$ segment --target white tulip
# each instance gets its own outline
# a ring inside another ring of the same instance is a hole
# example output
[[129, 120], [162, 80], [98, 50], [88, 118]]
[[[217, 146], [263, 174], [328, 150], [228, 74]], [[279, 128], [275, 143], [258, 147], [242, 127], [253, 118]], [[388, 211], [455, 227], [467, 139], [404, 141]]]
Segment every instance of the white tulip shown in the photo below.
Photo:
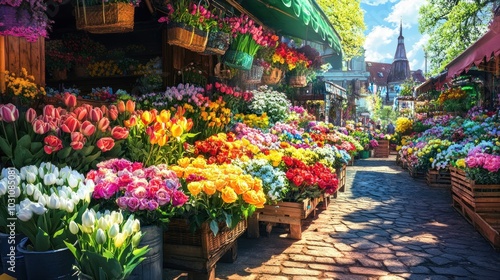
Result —
[[31, 203], [29, 207], [30, 210], [34, 213], [38, 215], [40, 215], [44, 214], [47, 210], [43, 205], [37, 202], [38, 203]]
[[30, 220], [32, 218], [33, 214], [33, 212], [28, 208], [22, 208], [17, 211], [17, 216], [20, 220], [25, 222]]
[[68, 178], [67, 179], [67, 180], [69, 187], [73, 189], [77, 187], [79, 182], [77, 178], [77, 177], [72, 174], [70, 174]]
[[142, 238], [142, 234], [141, 232], [137, 232], [137, 234], [136, 232], [132, 238], [132, 244], [133, 248], [137, 248], [138, 247], [140, 242]]
[[119, 226], [117, 223], [113, 223], [108, 232], [110, 238], [112, 238], [116, 237], [116, 236], [119, 232], [120, 231]]
[[30, 172], [26, 172], [26, 181], [29, 183], [34, 183], [37, 179], [37, 178], [36, 174]]
[[78, 233], [79, 229], [77, 224], [72, 220], [69, 224], [69, 229], [72, 234], [75, 235]]
[[113, 223], [121, 224], [123, 221], [123, 214], [122, 216], [121, 212], [113, 211], [111, 214], [112, 219]]
[[106, 241], [106, 235], [103, 229], [99, 228], [97, 231], [96, 236], [96, 243], [99, 244], [104, 244]]
[[30, 196], [32, 196], [34, 192], [36, 187], [31, 183], [30, 183], [26, 185], [26, 193]]
[[48, 173], [50, 174], [45, 174], [43, 178], [45, 179], [43, 180], [45, 185], [47, 186], [54, 185], [56, 183], [57, 177], [52, 173]]
[[34, 200], [39, 200], [41, 195], [42, 197], [43, 195], [40, 190], [39, 188], [36, 188], [33, 193], [33, 196]]
[[20, 175], [19, 173], [21, 180], [25, 180], [26, 176], [27, 171], [28, 173], [27, 167], [22, 167], [20, 170]]
[[90, 228], [88, 227], [93, 227], [95, 223], [95, 215], [93, 212], [93, 211], [86, 209], [82, 216], [82, 226], [85, 227]]
[[53, 209], [59, 209], [61, 205], [59, 198], [55, 193], [52, 193], [48, 201], [47, 206], [48, 208]]
[[68, 213], [72, 213], [74, 211], [75, 205], [72, 200], [68, 200], [67, 202], [66, 200], [66, 210]]
[[109, 226], [107, 221], [104, 216], [101, 216], [98, 220], [98, 228], [103, 230], [107, 230], [108, 226]]
[[135, 219], [132, 224], [132, 232], [135, 233], [140, 231], [140, 221], [137, 219]]
[[14, 189], [14, 195], [17, 199], [21, 194], [21, 190], [19, 186], [16, 186]]
[[30, 173], [35, 174], [33, 175], [38, 176], [38, 169], [35, 165], [31, 165], [27, 167], [27, 171]]
[[47, 201], [43, 195], [40, 195], [38, 198], [38, 203], [40, 203], [42, 205], [46, 206], [47, 202]]
[[72, 171], [70, 167], [67, 166], [62, 168], [61, 169], [59, 172], [59, 177], [65, 180], [68, 178]]
[[40, 178], [43, 178], [45, 174], [45, 167], [44, 169], [45, 163], [41, 163], [40, 167], [38, 169], [38, 173]]
[[0, 196], [2, 196], [6, 194], [7, 192], [8, 186], [7, 188], [7, 183], [3, 180], [1, 180], [0, 183]]

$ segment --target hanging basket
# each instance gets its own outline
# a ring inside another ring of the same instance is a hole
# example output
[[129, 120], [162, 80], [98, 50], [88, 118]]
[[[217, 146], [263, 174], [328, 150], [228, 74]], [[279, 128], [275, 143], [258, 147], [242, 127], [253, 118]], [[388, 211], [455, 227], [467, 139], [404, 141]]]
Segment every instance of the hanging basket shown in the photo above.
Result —
[[206, 46], [205, 51], [201, 54], [208, 55], [224, 55], [229, 46], [231, 40], [231, 35], [228, 33], [221, 32], [217, 31], [210, 31], [208, 37], [207, 45]]
[[292, 87], [304, 87], [307, 85], [307, 81], [306, 76], [291, 76], [289, 79], [289, 85]]
[[224, 58], [224, 62], [227, 66], [238, 69], [245, 70], [250, 70], [252, 66], [253, 60], [253, 56], [247, 53], [235, 50], [228, 50], [225, 55]]
[[124, 33], [133, 31], [134, 25], [134, 18], [135, 8], [133, 5], [126, 3], [112, 3], [87, 7], [85, 6], [76, 8], [76, 28], [80, 30], [84, 30], [94, 34], [113, 33]]
[[241, 83], [246, 84], [256, 84], [261, 83], [261, 79], [264, 71], [264, 67], [256, 65], [252, 65], [251, 69], [248, 71], [244, 70], [240, 72], [240, 79]]
[[269, 74], [263, 73], [261, 81], [263, 84], [270, 85], [278, 84], [282, 77], [282, 70], [281, 70], [278, 68], [272, 68]]
[[194, 52], [204, 52], [207, 45], [208, 37], [208, 32], [190, 26], [183, 23], [178, 23], [174, 22], [169, 24], [167, 28], [168, 38], [168, 44], [173, 45], [179, 46], [185, 48]]

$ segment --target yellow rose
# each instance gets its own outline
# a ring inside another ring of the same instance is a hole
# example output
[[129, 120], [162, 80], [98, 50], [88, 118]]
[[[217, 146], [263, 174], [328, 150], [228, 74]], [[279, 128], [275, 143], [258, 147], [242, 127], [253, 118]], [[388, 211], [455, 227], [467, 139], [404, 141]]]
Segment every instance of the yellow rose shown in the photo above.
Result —
[[232, 188], [228, 187], [224, 187], [221, 192], [222, 192], [222, 200], [226, 203], [234, 203], [238, 198], [237, 194], [235, 192]]
[[214, 182], [212, 181], [204, 181], [203, 184], [203, 190], [208, 196], [213, 195], [216, 191], [216, 186]]
[[190, 182], [187, 186], [188, 189], [190, 193], [194, 196], [196, 196], [201, 192], [202, 188], [202, 184], [200, 182], [196, 181], [194, 182]]
[[230, 181], [230, 185], [233, 190], [239, 195], [249, 190], [250, 190], [250, 188], [247, 182], [246, 182], [240, 178], [236, 178], [236, 179]]
[[177, 162], [179, 166], [185, 168], [189, 166], [190, 162], [190, 158], [185, 157], [180, 159]]
[[262, 192], [256, 192], [255, 190], [251, 190], [244, 193], [243, 196], [244, 201], [252, 205], [254, 205], [258, 208], [263, 208], [266, 201], [265, 196]]

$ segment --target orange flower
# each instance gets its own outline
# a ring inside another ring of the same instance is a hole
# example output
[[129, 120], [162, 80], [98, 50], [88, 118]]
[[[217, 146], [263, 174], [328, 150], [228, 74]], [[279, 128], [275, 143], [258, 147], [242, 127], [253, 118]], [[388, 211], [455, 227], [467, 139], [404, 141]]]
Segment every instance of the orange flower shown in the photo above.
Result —
[[131, 116], [129, 120], [124, 120], [124, 126], [128, 128], [130, 128], [136, 125], [137, 123], [137, 118], [134, 114], [134, 116]]
[[243, 196], [244, 201], [250, 204], [254, 205], [258, 208], [263, 208], [266, 201], [265, 196], [263, 192], [256, 192], [255, 190], [251, 190], [244, 193]]
[[190, 182], [187, 186], [187, 187], [189, 191], [193, 196], [197, 196], [201, 191], [202, 190], [202, 186], [200, 182], [196, 181], [192, 182]]
[[121, 99], [117, 104], [117, 109], [119, 113], [124, 113], [126, 109], [125, 104]]
[[248, 183], [240, 178], [236, 178], [236, 179], [231, 180], [229, 184], [230, 184], [231, 188], [233, 188], [235, 192], [239, 195], [244, 193], [249, 190], [250, 190]]
[[228, 187], [224, 187], [221, 192], [222, 192], [222, 200], [226, 203], [231, 204], [229, 203], [234, 203], [237, 199], [238, 197], [234, 190], [232, 188]]
[[214, 182], [212, 181], [204, 181], [203, 184], [203, 191], [208, 195], [213, 195], [216, 191], [216, 187]]
[[217, 179], [215, 182], [216, 189], [219, 191], [220, 191], [227, 185], [226, 181], [221, 179]]
[[135, 102], [131, 100], [127, 100], [126, 105], [126, 109], [129, 113], [133, 113], [135, 110]]
[[149, 111], [144, 111], [141, 116], [141, 119], [144, 125], [149, 125], [153, 120], [153, 114]]

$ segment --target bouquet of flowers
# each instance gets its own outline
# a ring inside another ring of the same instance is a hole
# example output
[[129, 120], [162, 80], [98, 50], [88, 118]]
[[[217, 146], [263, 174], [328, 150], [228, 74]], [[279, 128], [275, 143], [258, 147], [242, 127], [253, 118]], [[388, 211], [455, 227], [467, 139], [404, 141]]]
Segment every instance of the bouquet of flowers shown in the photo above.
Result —
[[271, 123], [273, 124], [284, 121], [287, 118], [291, 104], [285, 94], [271, 89], [266, 86], [261, 86], [256, 90], [252, 90], [253, 98], [249, 107], [250, 112], [255, 114], [260, 115], [264, 113], [268, 116]]
[[230, 49], [246, 53], [253, 57], [257, 52], [260, 46], [271, 46], [276, 44], [278, 37], [270, 33], [263, 30], [262, 26], [257, 27], [254, 21], [250, 19], [247, 15], [241, 13], [240, 17], [233, 17], [228, 20], [229, 24], [232, 28], [231, 32], [233, 35], [234, 39], [230, 46]]
[[5, 92], [6, 96], [2, 96], [2, 99], [7, 99], [11, 102], [16, 102], [13, 99], [17, 98], [18, 104], [23, 105], [27, 105], [32, 101], [38, 99], [46, 94], [45, 89], [42, 87], [36, 84], [34, 76], [28, 74], [27, 70], [23, 67], [20, 73], [18, 74], [12, 72], [6, 71], [5, 72], [6, 88]]
[[168, 222], [178, 209], [184, 205], [188, 198], [183, 192], [178, 178], [174, 172], [167, 169], [166, 165], [162, 164], [145, 168], [138, 162], [133, 163], [124, 159], [113, 159], [102, 162], [97, 165], [98, 170], [91, 170], [87, 175], [87, 179], [92, 180], [95, 184], [93, 195], [94, 200], [101, 205], [101, 209], [115, 210], [119, 208], [125, 212], [133, 215], [140, 220], [142, 225], [160, 224]]

